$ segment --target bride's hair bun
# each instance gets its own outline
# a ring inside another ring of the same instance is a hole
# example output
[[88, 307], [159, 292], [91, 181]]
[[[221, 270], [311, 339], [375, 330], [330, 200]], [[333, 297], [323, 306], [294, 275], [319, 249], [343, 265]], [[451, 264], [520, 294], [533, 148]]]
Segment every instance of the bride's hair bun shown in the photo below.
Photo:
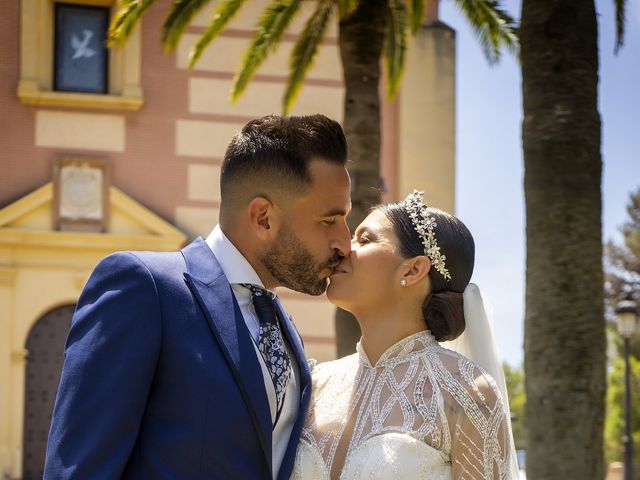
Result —
[[463, 297], [461, 293], [450, 291], [442, 291], [444, 292], [435, 293], [427, 297], [423, 306], [423, 315], [428, 328], [437, 341], [446, 341], [455, 339], [465, 330], [465, 323], [463, 305]]

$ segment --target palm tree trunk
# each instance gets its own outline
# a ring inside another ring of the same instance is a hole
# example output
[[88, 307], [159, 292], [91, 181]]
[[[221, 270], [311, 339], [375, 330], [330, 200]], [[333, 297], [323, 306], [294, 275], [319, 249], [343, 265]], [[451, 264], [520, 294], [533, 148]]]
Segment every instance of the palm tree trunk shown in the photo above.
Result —
[[553, 479], [602, 479], [604, 470], [603, 451], [603, 430], [605, 382], [605, 325], [604, 321], [601, 222], [601, 186], [600, 117], [597, 109], [598, 78], [597, 22], [594, 1], [552, 0], [523, 0], [521, 22], [521, 50], [524, 118], [522, 131], [525, 171], [524, 179], [527, 225], [525, 346], [527, 443], [527, 475], [530, 480]]
[[[380, 201], [380, 101], [379, 97], [380, 63], [386, 20], [387, 0], [368, 0], [360, 2], [359, 7], [347, 18], [340, 21], [339, 28], [339, 43], [345, 82], [344, 128], [349, 150], [349, 168], [352, 184], [352, 210], [348, 218], [349, 225], [352, 230], [366, 217], [368, 209]], [[336, 328], [338, 356], [343, 356], [354, 351], [355, 344], [360, 335], [358, 326], [351, 314], [338, 309], [336, 316]]]

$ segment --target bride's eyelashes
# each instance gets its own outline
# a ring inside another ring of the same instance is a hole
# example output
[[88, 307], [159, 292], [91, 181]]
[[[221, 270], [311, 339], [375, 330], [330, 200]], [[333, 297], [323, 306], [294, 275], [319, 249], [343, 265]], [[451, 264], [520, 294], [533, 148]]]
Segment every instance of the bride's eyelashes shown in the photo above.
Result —
[[353, 236], [352, 241], [352, 242], [356, 242], [360, 245], [363, 245], [371, 242], [372, 240], [369, 234], [367, 233], [361, 233]]
[[358, 239], [358, 243], [361, 245], [367, 244], [371, 242], [371, 240], [367, 235], [363, 235]]

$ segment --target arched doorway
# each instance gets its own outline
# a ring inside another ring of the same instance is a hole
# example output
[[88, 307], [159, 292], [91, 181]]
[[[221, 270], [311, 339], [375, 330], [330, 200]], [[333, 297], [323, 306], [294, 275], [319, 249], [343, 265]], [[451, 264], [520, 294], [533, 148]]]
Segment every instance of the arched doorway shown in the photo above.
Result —
[[69, 305], [54, 309], [42, 317], [31, 330], [27, 339], [26, 346], [28, 353], [26, 369], [23, 454], [23, 480], [42, 479], [47, 441], [55, 398], [61, 374], [64, 357], [64, 346], [76, 305]]

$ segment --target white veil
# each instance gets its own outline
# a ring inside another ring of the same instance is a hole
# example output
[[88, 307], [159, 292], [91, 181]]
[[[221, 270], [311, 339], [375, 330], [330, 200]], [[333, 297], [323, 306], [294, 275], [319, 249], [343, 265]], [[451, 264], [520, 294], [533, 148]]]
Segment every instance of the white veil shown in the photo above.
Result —
[[504, 372], [498, 356], [492, 325], [490, 321], [487, 307], [477, 285], [470, 283], [466, 288], [463, 294], [463, 303], [466, 329], [457, 339], [447, 342], [442, 342], [441, 345], [457, 352], [474, 361], [493, 377], [500, 391], [509, 416], [510, 458], [510, 479], [515, 480], [519, 477], [514, 440], [511, 429], [509, 403]]

